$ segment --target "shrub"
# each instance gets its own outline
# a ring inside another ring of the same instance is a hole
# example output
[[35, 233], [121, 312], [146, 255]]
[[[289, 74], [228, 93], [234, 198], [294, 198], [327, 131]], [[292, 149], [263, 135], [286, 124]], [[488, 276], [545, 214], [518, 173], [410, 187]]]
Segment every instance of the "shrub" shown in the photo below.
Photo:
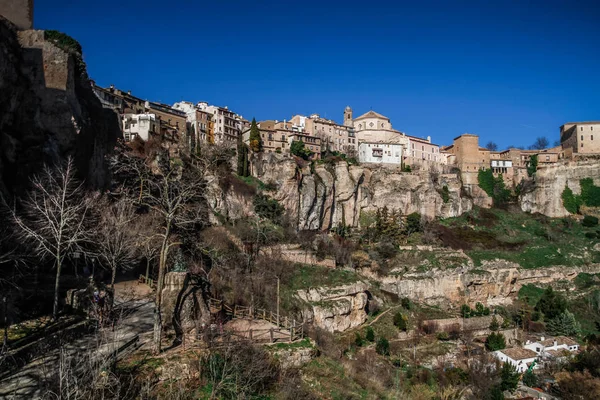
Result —
[[495, 206], [502, 206], [510, 200], [510, 190], [506, 189], [505, 184], [501, 173], [498, 177], [494, 177], [491, 169], [486, 169], [478, 171], [478, 183], [481, 188], [492, 198]]
[[444, 203], [448, 203], [448, 202], [450, 199], [449, 190], [447, 185], [444, 185], [442, 188], [441, 195]]
[[381, 338], [377, 341], [376, 346], [376, 352], [381, 355], [385, 356], [389, 356], [390, 352], [390, 348], [389, 341], [385, 338]]
[[411, 310], [412, 306], [411, 300], [407, 297], [403, 297], [401, 300], [401, 305], [404, 309], [409, 310]]
[[497, 319], [496, 316], [494, 316], [489, 326], [489, 329], [494, 332], [498, 331], [499, 329], [499, 324]]
[[469, 318], [471, 315], [471, 309], [467, 304], [463, 304], [461, 307], [461, 316], [464, 318]]
[[421, 216], [419, 213], [415, 212], [408, 215], [406, 219], [406, 233], [409, 235], [413, 233], [420, 232], [422, 229], [421, 220]]
[[411, 165], [404, 165], [401, 167], [401, 171], [404, 172], [412, 172], [412, 170], [410, 166]]
[[399, 329], [403, 331], [407, 331], [407, 323], [406, 319], [402, 313], [398, 312], [394, 315], [393, 321], [394, 325]]
[[593, 207], [600, 207], [600, 187], [594, 185], [591, 178], [580, 179], [581, 193], [581, 197], [582, 203], [588, 206]]
[[506, 346], [506, 341], [504, 335], [500, 333], [492, 332], [487, 338], [485, 344], [486, 348], [490, 351], [494, 351], [504, 349]]
[[517, 389], [520, 377], [520, 375], [512, 364], [508, 363], [504, 363], [500, 371], [500, 376], [501, 380], [500, 387], [502, 391], [507, 391], [513, 392]]
[[256, 214], [262, 218], [268, 219], [276, 223], [280, 223], [284, 212], [284, 208], [277, 200], [273, 199], [268, 196], [261, 194], [257, 194], [254, 198], [253, 204]]
[[552, 319], [563, 313], [567, 308], [567, 303], [565, 298], [560, 294], [553, 291], [552, 287], [548, 287], [540, 299], [535, 306], [535, 310], [539, 311], [543, 313], [546, 319]]
[[578, 213], [581, 205], [581, 197], [574, 194], [571, 189], [566, 185], [562, 193], [562, 197], [563, 205], [567, 211], [568, 211], [572, 214]]
[[597, 217], [587, 215], [583, 217], [582, 224], [585, 227], [594, 227], [598, 225], [599, 221]]
[[440, 332], [436, 335], [438, 340], [442, 341], [446, 341], [450, 339], [449, 333], [445, 331], [441, 331], [443, 332]]
[[373, 328], [370, 326], [369, 325], [366, 329], [365, 339], [370, 342], [374, 342], [375, 340], [375, 336]]
[[364, 343], [364, 340], [360, 334], [361, 333], [356, 332], [355, 335], [355, 344], [357, 347], [361, 347]]
[[291, 154], [300, 157], [305, 160], [309, 159], [313, 153], [305, 146], [304, 142], [300, 141], [292, 141], [290, 149]]
[[535, 387], [538, 385], [538, 381], [537, 376], [532, 372], [534, 371], [527, 370], [524, 374], [522, 380], [523, 380], [523, 384], [530, 387]]
[[532, 177], [536, 173], [538, 164], [538, 156], [536, 155], [532, 155], [527, 163], [527, 173], [529, 177]]

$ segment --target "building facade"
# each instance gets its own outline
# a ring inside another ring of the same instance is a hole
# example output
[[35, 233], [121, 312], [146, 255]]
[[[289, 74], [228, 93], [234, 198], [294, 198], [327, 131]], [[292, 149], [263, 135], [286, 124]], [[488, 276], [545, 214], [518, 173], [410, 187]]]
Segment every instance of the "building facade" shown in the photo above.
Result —
[[27, 30], [33, 28], [33, 22], [34, 0], [0, 0], [0, 14], [15, 25], [20, 30]]
[[364, 163], [391, 164], [402, 165], [404, 145], [396, 143], [386, 143], [376, 142], [374, 143], [362, 142], [359, 144], [358, 155], [359, 162]]
[[578, 122], [566, 123], [560, 127], [560, 140], [562, 149], [566, 151], [568, 155], [574, 154], [572, 155], [600, 154], [600, 138], [598, 135], [600, 132], [600, 121], [594, 121], [590, 122]]
[[200, 102], [196, 105], [199, 110], [208, 113], [211, 117], [212, 127], [213, 133], [209, 133], [209, 137], [212, 137], [212, 143], [226, 144], [233, 145], [237, 142], [238, 137], [242, 134], [242, 128], [244, 124], [242, 117], [229, 110], [228, 107], [222, 107], [211, 105], [205, 102]]
[[143, 140], [146, 141], [154, 135], [158, 134], [160, 129], [160, 125], [157, 120], [155, 114], [123, 114], [123, 128], [122, 126], [124, 141], [130, 141], [138, 137]]

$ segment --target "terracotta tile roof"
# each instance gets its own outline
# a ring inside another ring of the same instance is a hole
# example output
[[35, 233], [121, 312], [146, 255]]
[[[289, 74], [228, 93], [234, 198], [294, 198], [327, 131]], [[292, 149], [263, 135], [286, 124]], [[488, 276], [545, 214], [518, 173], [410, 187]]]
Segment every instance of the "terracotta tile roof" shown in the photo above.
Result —
[[554, 338], [550, 338], [540, 342], [544, 347], [551, 347], [554, 345], [554, 341], [556, 341], [558, 345], [562, 345], [563, 344], [569, 346], [573, 346], [579, 344], [572, 339], [568, 337], [562, 336], [561, 336]]
[[499, 351], [501, 352], [515, 361], [520, 360], [531, 358], [536, 358], [537, 354], [533, 351], [528, 349], [514, 347], [516, 348], [510, 348]]

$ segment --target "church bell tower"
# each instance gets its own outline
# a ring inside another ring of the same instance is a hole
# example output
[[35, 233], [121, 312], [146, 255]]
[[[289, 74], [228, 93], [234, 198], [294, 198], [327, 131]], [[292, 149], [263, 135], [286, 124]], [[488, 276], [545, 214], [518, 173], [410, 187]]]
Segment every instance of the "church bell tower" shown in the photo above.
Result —
[[349, 106], [347, 106], [344, 111], [344, 126], [352, 127], [353, 125], [353, 115], [352, 108]]

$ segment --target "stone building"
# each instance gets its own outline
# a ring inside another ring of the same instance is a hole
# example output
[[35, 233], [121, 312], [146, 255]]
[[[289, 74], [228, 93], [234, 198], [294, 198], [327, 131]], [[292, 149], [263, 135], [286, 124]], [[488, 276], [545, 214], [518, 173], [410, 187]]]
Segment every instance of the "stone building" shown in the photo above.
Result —
[[358, 158], [361, 163], [393, 164], [401, 165], [402, 163], [404, 146], [398, 143], [387, 143], [377, 142], [373, 143], [365, 142], [360, 142], [358, 152]]
[[0, 14], [15, 25], [20, 30], [28, 30], [33, 28], [33, 22], [34, 0], [0, 0]]
[[203, 143], [214, 144], [214, 133], [212, 119], [212, 114], [201, 110], [194, 104], [190, 102], [182, 101], [174, 104], [172, 108], [185, 112], [187, 117], [188, 129], [188, 134], [191, 148], [196, 148], [196, 146], [201, 146]]
[[213, 142], [221, 144], [222, 143], [233, 145], [237, 142], [238, 137], [242, 134], [242, 129], [244, 125], [243, 118], [232, 111], [226, 106], [222, 107], [211, 105], [205, 102], [200, 102], [196, 105], [198, 109], [211, 115], [211, 120], [213, 124], [214, 138]]
[[593, 121], [591, 122], [572, 122], [564, 124], [560, 128], [560, 140], [562, 149], [564, 152], [565, 157], [569, 158], [579, 156], [577, 155], [600, 154], [600, 137], [598, 136], [600, 132], [600, 121]]
[[187, 124], [187, 116], [185, 112], [175, 109], [168, 105], [164, 104], [146, 101], [145, 106], [146, 112], [154, 114], [160, 125], [160, 132], [161, 136], [177, 141], [185, 139], [188, 133]]
[[356, 154], [358, 143], [355, 133], [354, 127], [348, 124], [348, 117], [352, 117], [352, 111], [347, 107], [344, 113], [344, 123], [342, 126], [333, 120], [323, 118], [318, 114], [313, 114], [308, 117], [300, 115], [293, 116], [289, 121], [292, 125], [293, 129], [299, 132], [303, 132], [309, 135], [318, 136], [321, 140], [323, 151], [335, 151], [352, 156]]

